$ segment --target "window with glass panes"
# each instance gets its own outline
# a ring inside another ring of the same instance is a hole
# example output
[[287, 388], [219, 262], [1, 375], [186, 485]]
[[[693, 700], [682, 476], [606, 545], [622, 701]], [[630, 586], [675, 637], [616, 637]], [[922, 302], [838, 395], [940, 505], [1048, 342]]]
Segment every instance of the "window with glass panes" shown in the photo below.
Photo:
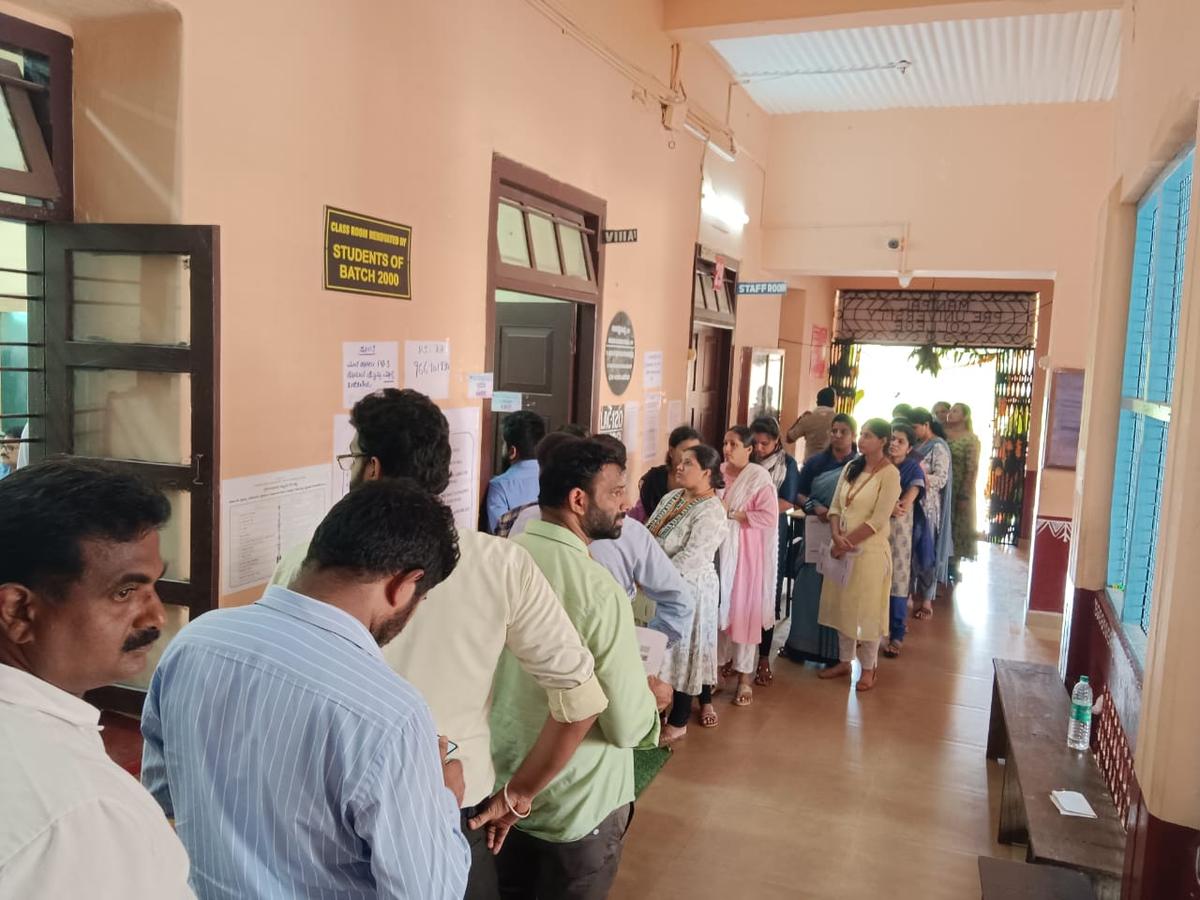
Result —
[[1183, 284], [1195, 148], [1176, 161], [1139, 203], [1124, 362], [1110, 529], [1108, 583], [1125, 624], [1144, 633], [1149, 633], [1157, 544], [1171, 415], [1176, 346]]

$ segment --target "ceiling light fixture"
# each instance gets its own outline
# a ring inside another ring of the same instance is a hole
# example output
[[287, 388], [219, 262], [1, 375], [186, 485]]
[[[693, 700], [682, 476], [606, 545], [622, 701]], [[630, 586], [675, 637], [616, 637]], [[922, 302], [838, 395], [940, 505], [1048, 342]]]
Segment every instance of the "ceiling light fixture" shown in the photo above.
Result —
[[710, 184], [705, 182], [702, 187], [701, 209], [703, 213], [718, 221], [729, 230], [735, 232], [740, 232], [749, 221], [750, 217], [740, 202], [731, 196], [716, 193]]
[[786, 71], [780, 70], [752, 73], [748, 73], [738, 78], [742, 85], [786, 78], [806, 76], [821, 76], [858, 74], [881, 71], [897, 70], [903, 76], [914, 64], [908, 59], [900, 59], [892, 62], [832, 69], [814, 70], [796, 70]]

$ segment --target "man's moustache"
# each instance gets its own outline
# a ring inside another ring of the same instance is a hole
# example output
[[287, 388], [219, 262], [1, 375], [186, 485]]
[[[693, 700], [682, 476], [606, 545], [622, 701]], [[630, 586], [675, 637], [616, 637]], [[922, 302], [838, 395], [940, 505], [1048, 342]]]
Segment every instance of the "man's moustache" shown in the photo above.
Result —
[[159, 639], [161, 633], [158, 628], [152, 627], [138, 632], [127, 638], [122, 647], [122, 652], [131, 652], [152, 644]]

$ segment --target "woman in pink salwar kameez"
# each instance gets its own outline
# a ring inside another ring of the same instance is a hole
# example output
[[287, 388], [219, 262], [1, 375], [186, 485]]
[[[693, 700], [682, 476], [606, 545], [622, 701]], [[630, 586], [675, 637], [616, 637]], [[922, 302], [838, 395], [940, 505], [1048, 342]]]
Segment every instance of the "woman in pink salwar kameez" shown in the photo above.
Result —
[[720, 548], [719, 571], [721, 586], [719, 657], [727, 674], [737, 673], [738, 681], [734, 704], [748, 706], [752, 699], [752, 678], [756, 668], [763, 629], [774, 626], [779, 511], [776, 487], [768, 471], [751, 460], [752, 449], [751, 432], [746, 426], [734, 426], [725, 435], [723, 446], [725, 460], [722, 471], [726, 484], [722, 497], [728, 516], [728, 532]]

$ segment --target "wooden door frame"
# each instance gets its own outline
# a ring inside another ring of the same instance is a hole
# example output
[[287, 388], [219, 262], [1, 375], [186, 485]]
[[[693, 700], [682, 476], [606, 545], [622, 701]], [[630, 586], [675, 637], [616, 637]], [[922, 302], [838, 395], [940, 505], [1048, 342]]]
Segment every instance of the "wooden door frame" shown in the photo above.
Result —
[[[577, 413], [586, 407], [589, 428], [595, 428], [597, 412], [597, 389], [601, 361], [599, 316], [602, 307], [605, 249], [602, 237], [606, 219], [607, 201], [498, 154], [493, 154], [488, 216], [488, 261], [485, 307], [485, 371], [494, 372], [496, 357], [496, 290], [503, 289], [576, 303], [578, 314], [573, 361], [580, 361], [584, 350], [590, 354], [590, 362], [575, 367], [573, 400]], [[546, 203], [550, 209], [566, 209], [582, 222], [587, 232], [590, 254], [589, 265], [595, 277], [594, 285], [584, 285], [581, 279], [550, 274], [507, 264], [501, 261], [497, 239], [498, 206], [501, 198], [514, 195]], [[489, 398], [483, 404], [480, 476], [480, 507], [484, 505], [488, 483], [493, 474], [492, 451], [497, 436]]]
[[[735, 344], [734, 339], [738, 307], [736, 286], [741, 265], [738, 259], [724, 255], [697, 242], [690, 272], [688, 295], [693, 299], [689, 306], [689, 316], [687, 336], [689, 353], [693, 352], [691, 343], [697, 324], [728, 332], [728, 352], [723, 381], [723, 407], [726, 425], [733, 414], [732, 406], [734, 399], [732, 392], [735, 360]], [[703, 317], [697, 320], [694, 296], [696, 275], [703, 272], [711, 273], [717, 261], [721, 262], [732, 279], [731, 305], [733, 312], [733, 322], [709, 320]], [[685, 412], [688, 392], [685, 388]]]

